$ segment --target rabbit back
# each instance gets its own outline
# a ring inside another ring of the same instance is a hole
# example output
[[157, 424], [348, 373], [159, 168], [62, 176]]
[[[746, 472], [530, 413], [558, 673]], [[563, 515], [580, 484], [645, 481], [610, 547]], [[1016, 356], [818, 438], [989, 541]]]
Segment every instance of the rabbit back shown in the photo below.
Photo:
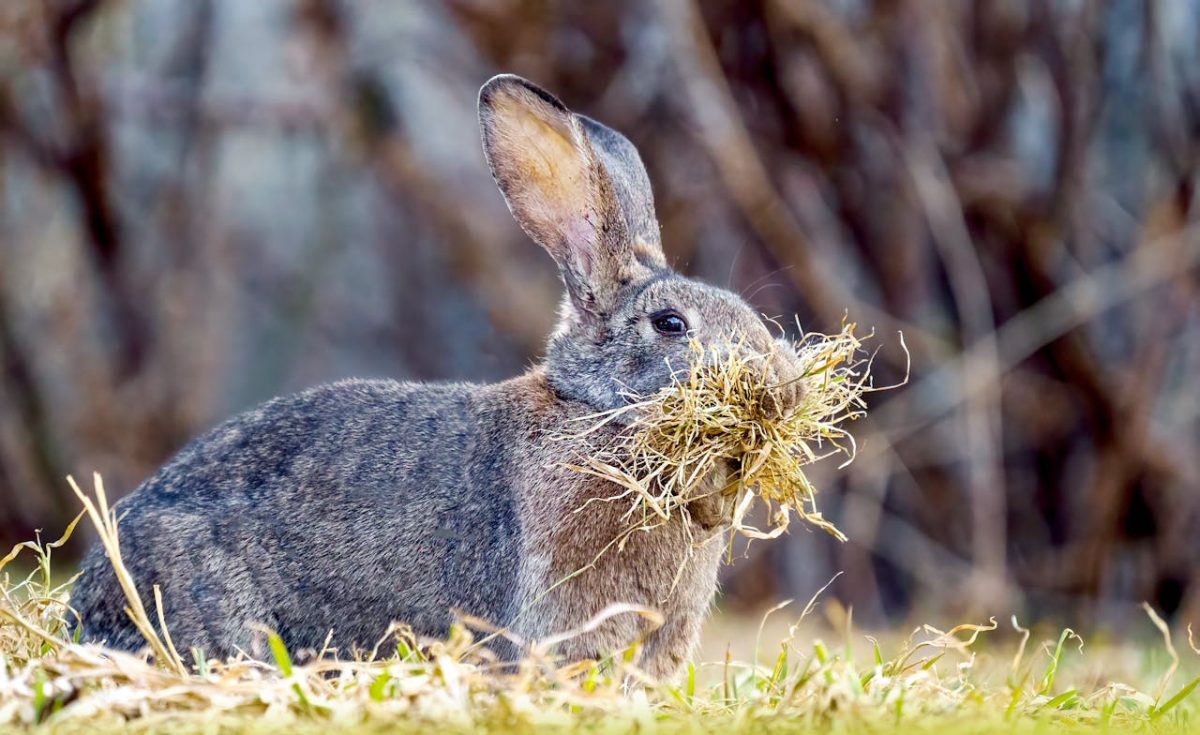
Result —
[[[170, 633], [181, 650], [196, 646], [218, 656], [262, 647], [251, 624], [271, 627], [295, 648], [319, 648], [332, 629], [335, 643], [371, 646], [391, 621], [403, 621], [424, 635], [444, 635], [456, 609], [499, 623], [510, 619], [520, 542], [510, 471], [513, 425], [503, 414], [507, 407], [485, 399], [486, 389], [462, 384], [420, 386], [389, 381], [345, 381], [275, 400], [233, 419], [193, 442], [117, 507], [122, 556], [145, 599], [153, 584], [161, 586]], [[83, 620], [85, 637], [132, 650], [143, 643], [124, 612], [125, 602], [104, 551], [96, 546], [86, 559], [72, 599]]]

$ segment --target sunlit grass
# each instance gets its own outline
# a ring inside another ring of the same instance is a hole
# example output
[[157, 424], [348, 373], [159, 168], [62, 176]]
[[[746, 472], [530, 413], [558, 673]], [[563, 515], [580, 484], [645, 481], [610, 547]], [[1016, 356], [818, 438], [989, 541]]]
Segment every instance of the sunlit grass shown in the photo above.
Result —
[[[217, 661], [175, 654], [158, 612], [131, 600], [128, 609], [140, 628], [158, 639], [140, 656], [73, 642], [67, 585], [53, 584], [51, 557], [69, 533], [53, 543], [35, 541], [16, 547], [3, 564], [25, 554], [35, 564], [31, 573], [15, 580], [4, 576], [0, 615], [0, 726], [17, 731], [91, 732], [127, 729], [180, 732], [473, 732], [642, 732], [818, 731], [839, 732], [1048, 732], [1096, 730], [1186, 732], [1194, 725], [1197, 678], [1189, 678], [1163, 622], [1168, 666], [1136, 681], [1096, 680], [1084, 663], [1138, 650], [1112, 646], [1092, 651], [1069, 629], [1041, 643], [1014, 618], [1005, 624], [1015, 644], [1003, 652], [986, 649], [987, 636], [1001, 634], [996, 620], [941, 630], [924, 625], [906, 637], [882, 641], [847, 630], [840, 644], [808, 636], [816, 599], [799, 611], [780, 605], [753, 634], [757, 640], [748, 659], [689, 664], [677, 682], [652, 682], [633, 666], [637, 643], [601, 661], [562, 661], [540, 647], [519, 664], [503, 666], [478, 648], [476, 635], [458, 625], [446, 640], [420, 641], [405, 627], [394, 627], [373, 650], [303, 658], [268, 632], [270, 660]], [[88, 514], [116, 564], [120, 558], [99, 479]], [[139, 595], [131, 577], [126, 592]]]

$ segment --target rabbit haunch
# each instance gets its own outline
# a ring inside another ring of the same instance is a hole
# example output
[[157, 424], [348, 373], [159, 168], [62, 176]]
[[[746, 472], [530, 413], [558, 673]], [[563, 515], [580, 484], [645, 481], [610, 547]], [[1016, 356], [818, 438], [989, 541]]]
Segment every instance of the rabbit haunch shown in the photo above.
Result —
[[[716, 586], [720, 543], [694, 549], [691, 542], [718, 534], [728, 516], [717, 493], [699, 493], [686, 514], [626, 542], [622, 553], [597, 556], [625, 527], [624, 510], [608, 503], [584, 515], [575, 510], [618, 489], [609, 479], [583, 475], [560, 465], [573, 448], [556, 439], [582, 417], [625, 406], [627, 391], [649, 396], [673, 383], [669, 365], [687, 362], [690, 339], [707, 345], [735, 332], [765, 353], [773, 338], [756, 313], [735, 294], [672, 273], [663, 256], [648, 177], [632, 144], [613, 130], [570, 111], [550, 94], [515, 76], [498, 76], [480, 89], [479, 112], [485, 158], [516, 221], [557, 262], [567, 291], [559, 323], [549, 338], [544, 360], [523, 375], [491, 385], [343, 381], [270, 401], [198, 437], [117, 505], [122, 556], [139, 590], [161, 587], [164, 619], [179, 652], [202, 648], [209, 657], [266, 653], [262, 627], [276, 630], [292, 650], [320, 648], [329, 635], [340, 653], [374, 645], [393, 622], [407, 623], [420, 635], [444, 635], [457, 611], [506, 628], [512, 638], [493, 642], [500, 657], [517, 656], [520, 643], [576, 628], [615, 602], [657, 607], [665, 621], [658, 628], [634, 614], [616, 616], [558, 646], [565, 659], [593, 658], [643, 639], [639, 665], [654, 676], [671, 676], [693, 649]], [[120, 586], [100, 547], [87, 556], [71, 601], [81, 615], [83, 638], [134, 650], [143, 644], [124, 609]], [[794, 355], [778, 352], [760, 367], [772, 382], [785, 383], [802, 375]], [[729, 467], [721, 466], [702, 482], [721, 487]], [[599, 431], [619, 433], [619, 420]]]

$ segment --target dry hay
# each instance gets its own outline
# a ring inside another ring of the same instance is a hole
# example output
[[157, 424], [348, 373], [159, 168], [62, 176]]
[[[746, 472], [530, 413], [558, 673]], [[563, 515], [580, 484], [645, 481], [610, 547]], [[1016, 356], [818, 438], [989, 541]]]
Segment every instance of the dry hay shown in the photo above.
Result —
[[[732, 529], [754, 539], [775, 538], [786, 530], [793, 515], [843, 541], [847, 538], [817, 509], [816, 490], [802, 468], [835, 453], [843, 456], [842, 468], [853, 461], [857, 447], [848, 425], [865, 415], [864, 394], [875, 390], [870, 377], [871, 360], [854, 332], [855, 324], [845, 324], [837, 335], [810, 334], [797, 343], [775, 342], [773, 349], [793, 349], [801, 367], [799, 404], [783, 411], [780, 393], [798, 386], [771, 383], [766, 369], [774, 355], [748, 349], [745, 338], [734, 336], [726, 343], [707, 347], [692, 339], [688, 368], [676, 371], [674, 383], [651, 396], [628, 395], [629, 405], [578, 419], [589, 427], [569, 437], [575, 439], [604, 436], [600, 429], [616, 423], [625, 424], [608, 440], [591, 442], [586, 455], [567, 467], [615, 482], [623, 491], [602, 501], [629, 501], [630, 530], [645, 530], [688, 512], [688, 505], [712, 492], [727, 497]], [[770, 527], [764, 530], [750, 525], [747, 519], [757, 500], [766, 504]], [[725, 466], [732, 468], [723, 487], [706, 488], [706, 481]]]

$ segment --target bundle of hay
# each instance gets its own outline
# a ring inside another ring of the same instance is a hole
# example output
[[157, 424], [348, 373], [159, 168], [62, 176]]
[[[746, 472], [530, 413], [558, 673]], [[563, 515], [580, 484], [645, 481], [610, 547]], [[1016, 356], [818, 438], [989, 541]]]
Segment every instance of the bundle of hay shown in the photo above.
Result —
[[[816, 490], [803, 471], [804, 466], [835, 453], [844, 455], [844, 466], [853, 460], [857, 446], [845, 425], [865, 415], [864, 393], [870, 391], [870, 362], [851, 323], [834, 335], [811, 334], [793, 345], [781, 344], [774, 349], [794, 349], [802, 366], [800, 404], [791, 411], [781, 413], [776, 392], [788, 386], [770, 385], [763, 366], [772, 356], [747, 349], [745, 340], [735, 338], [711, 352], [693, 339], [689, 367], [677, 375], [674, 384], [649, 397], [632, 395], [630, 405], [584, 418], [592, 424], [578, 436], [599, 436], [598, 429], [623, 416], [628, 423], [609, 443], [593, 447], [587, 456], [570, 468], [616, 482], [623, 492], [604, 501], [629, 500], [630, 530], [646, 529], [669, 520], [675, 514], [688, 514], [688, 505], [708, 493], [720, 493], [729, 503], [733, 530], [751, 538], [774, 538], [785, 531], [794, 515], [844, 541], [846, 537], [816, 509]], [[746, 519], [758, 499], [767, 504], [770, 527], [765, 530], [749, 525]], [[704, 482], [724, 465], [733, 468], [724, 487], [713, 489]]]

